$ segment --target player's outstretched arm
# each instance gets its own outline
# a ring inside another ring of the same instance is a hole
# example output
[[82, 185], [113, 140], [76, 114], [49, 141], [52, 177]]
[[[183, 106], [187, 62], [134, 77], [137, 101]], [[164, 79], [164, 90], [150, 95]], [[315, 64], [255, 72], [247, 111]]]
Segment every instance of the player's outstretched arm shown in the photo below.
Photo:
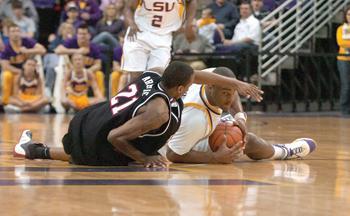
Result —
[[138, 162], [142, 163], [147, 167], [152, 167], [157, 166], [166, 167], [168, 164], [167, 160], [161, 156], [148, 156], [138, 150], [129, 143], [129, 141], [135, 139], [140, 136], [150, 131], [158, 128], [168, 121], [169, 117], [169, 109], [164, 99], [160, 98], [155, 98], [149, 102], [139, 110], [137, 115], [131, 119], [121, 126], [112, 130], [109, 134], [107, 138], [110, 143], [114, 146], [116, 150], [124, 154]]
[[250, 98], [250, 97], [254, 99], [259, 102], [263, 99], [262, 97], [263, 91], [253, 84], [250, 84], [236, 79], [223, 76], [217, 74], [204, 71], [195, 71], [195, 78], [194, 83], [203, 84], [219, 85], [220, 86], [234, 87], [240, 95]]

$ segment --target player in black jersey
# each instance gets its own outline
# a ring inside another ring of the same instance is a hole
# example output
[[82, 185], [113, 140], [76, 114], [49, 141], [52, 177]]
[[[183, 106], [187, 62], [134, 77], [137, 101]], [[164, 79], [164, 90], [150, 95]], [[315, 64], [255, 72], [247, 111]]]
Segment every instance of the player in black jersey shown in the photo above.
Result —
[[198, 83], [232, 86], [243, 96], [250, 96], [259, 101], [262, 93], [256, 86], [233, 79], [206, 72], [194, 72], [192, 68], [183, 62], [172, 62], [165, 70], [162, 78], [156, 71], [161, 72], [158, 68], [153, 71], [146, 71], [134, 82], [130, 84], [109, 101], [97, 104], [78, 112], [70, 122], [68, 131], [62, 140], [64, 151], [60, 148], [49, 148], [40, 143], [32, 143], [32, 133], [28, 130], [24, 131], [20, 140], [14, 150], [14, 155], [31, 159], [37, 158], [70, 161], [75, 164], [86, 165], [126, 165], [133, 160], [142, 163], [147, 167], [168, 166], [168, 161], [156, 152], [177, 130], [180, 124], [183, 105], [181, 97], [193, 82]]

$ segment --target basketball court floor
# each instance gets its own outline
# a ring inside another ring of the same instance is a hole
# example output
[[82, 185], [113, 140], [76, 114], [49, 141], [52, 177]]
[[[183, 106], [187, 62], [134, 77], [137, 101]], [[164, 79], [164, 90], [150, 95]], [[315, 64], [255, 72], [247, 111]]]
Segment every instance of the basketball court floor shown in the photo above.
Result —
[[12, 149], [24, 129], [32, 129], [34, 140], [43, 142], [51, 146], [60, 146], [60, 140], [67, 128], [69, 120], [72, 116], [60, 115], [0, 115], [0, 215], [23, 215], [27, 216], [50, 215], [217, 215], [261, 216], [268, 215], [350, 215], [350, 120], [337, 117], [289, 117], [249, 116], [248, 124], [250, 131], [274, 143], [287, 143], [299, 137], [310, 137], [318, 141], [318, 147], [312, 155], [303, 160], [253, 162], [246, 158], [229, 165], [210, 165], [172, 164], [168, 170], [157, 168], [148, 169], [135, 165], [127, 167], [93, 167], [70, 165], [64, 162], [44, 160], [32, 161], [12, 158]]

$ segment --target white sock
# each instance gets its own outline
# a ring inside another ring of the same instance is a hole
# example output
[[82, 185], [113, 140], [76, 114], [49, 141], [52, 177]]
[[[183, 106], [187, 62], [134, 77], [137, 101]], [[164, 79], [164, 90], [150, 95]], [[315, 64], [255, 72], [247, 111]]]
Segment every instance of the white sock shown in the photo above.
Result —
[[271, 158], [271, 159], [278, 160], [284, 159], [286, 157], [287, 153], [283, 148], [273, 145], [274, 150], [274, 154]]

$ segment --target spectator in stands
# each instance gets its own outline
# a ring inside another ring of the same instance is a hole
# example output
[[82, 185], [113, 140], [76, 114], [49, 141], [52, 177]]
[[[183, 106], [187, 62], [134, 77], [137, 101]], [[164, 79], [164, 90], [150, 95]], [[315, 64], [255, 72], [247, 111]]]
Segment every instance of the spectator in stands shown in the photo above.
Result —
[[71, 1], [73, 2], [69, 2], [66, 6], [65, 9], [67, 17], [65, 20], [66, 23], [69, 23], [73, 25], [75, 27], [73, 28], [78, 28], [80, 25], [84, 23], [79, 17], [79, 9], [75, 2]]
[[[84, 68], [84, 56], [80, 54], [76, 53], [71, 56], [72, 69], [65, 72], [65, 76], [63, 81], [63, 85], [62, 94], [63, 96], [61, 100], [63, 107], [67, 110], [73, 108], [75, 112], [81, 110], [91, 105], [101, 102], [105, 100], [100, 91], [97, 84], [95, 78], [92, 73], [88, 72], [86, 68]], [[91, 86], [94, 96], [93, 98], [88, 98], [88, 90]]]
[[59, 55], [53, 53], [56, 48], [67, 40], [72, 38], [75, 34], [75, 29], [73, 25], [69, 23], [63, 22], [59, 27], [57, 36], [53, 34], [49, 36], [49, 42], [48, 49], [50, 53], [45, 55], [44, 58], [43, 63], [45, 74], [46, 81], [45, 82], [46, 91], [46, 95], [51, 95], [54, 88], [55, 81], [56, 77], [56, 73], [55, 69], [58, 64], [59, 60]]
[[[253, 14], [257, 19], [261, 21], [261, 20], [269, 14], [269, 11], [264, 7], [264, 3], [263, 0], [252, 0], [251, 2], [251, 6]], [[267, 21], [261, 23], [261, 25], [263, 28], [271, 24], [276, 21], [275, 18], [272, 18]]]
[[[201, 35], [196, 35], [195, 40], [191, 41], [188, 40], [184, 33], [179, 33], [181, 34], [176, 35], [174, 39], [173, 45], [173, 49], [176, 54], [198, 53], [209, 53], [213, 52], [213, 47], [208, 40], [208, 39]], [[189, 64], [193, 69], [197, 70], [201, 70], [205, 68], [207, 68], [206, 67], [205, 63], [201, 60], [194, 56], [193, 57], [187, 56], [188, 57], [183, 57], [183, 61]], [[193, 26], [193, 31], [197, 33], [198, 30], [195, 21], [192, 26]]]
[[85, 59], [84, 58], [85, 67], [89, 73], [91, 73], [95, 75], [99, 88], [104, 96], [105, 91], [104, 80], [104, 75], [101, 69], [101, 53], [99, 47], [95, 44], [90, 41], [91, 37], [87, 24], [83, 24], [78, 27], [76, 37], [66, 40], [63, 45], [59, 45], [55, 50], [55, 53], [61, 55], [70, 55], [78, 53], [83, 55]]
[[[102, 15], [101, 10], [100, 12], [99, 6], [95, 0], [74, 0], [75, 3], [78, 8], [79, 15], [79, 19], [83, 21], [93, 28], [101, 17]], [[67, 17], [67, 15], [65, 11], [62, 16], [64, 21]], [[69, 1], [69, 3], [67, 5], [71, 3]]]
[[12, 4], [12, 11], [13, 9], [14, 16], [12, 19], [13, 22], [18, 25], [24, 37], [34, 38], [36, 32], [36, 28], [34, 20], [24, 15], [23, 5], [21, 1], [13, 1]]
[[112, 52], [114, 47], [117, 47], [119, 44], [118, 39], [118, 35], [122, 32], [124, 28], [124, 24], [123, 20], [119, 19], [117, 12], [116, 6], [113, 4], [109, 4], [105, 9], [103, 12], [103, 17], [97, 24], [96, 29], [96, 33], [97, 35], [93, 38], [92, 42], [93, 42], [100, 45], [103, 49], [103, 51], [108, 51]]
[[123, 72], [122, 73], [121, 66], [121, 61], [123, 53], [123, 48], [122, 50], [124, 39], [124, 35], [121, 35], [119, 36], [120, 46], [117, 46], [113, 51], [113, 71], [110, 76], [110, 96], [113, 96], [117, 94], [117, 92], [121, 90], [121, 86], [119, 86], [120, 80], [120, 78]]
[[6, 18], [2, 20], [1, 24], [2, 26], [1, 37], [0, 37], [3, 43], [2, 51], [1, 49], [0, 51], [2, 52], [4, 49], [6, 44], [8, 44], [9, 40], [9, 36], [8, 38], [9, 32], [9, 24], [10, 26], [13, 22], [8, 18]]
[[25, 37], [21, 37], [21, 30], [16, 24], [12, 23], [9, 26], [9, 43], [5, 45], [5, 49], [1, 55], [2, 79], [2, 95], [3, 103], [5, 106], [8, 102], [13, 90], [13, 81], [14, 75], [19, 75], [22, 71], [22, 66], [26, 59], [34, 55], [42, 55], [46, 53], [46, 49], [42, 45], [31, 39]]
[[225, 0], [214, 0], [216, 1], [206, 6], [211, 9], [218, 25], [222, 30], [224, 32], [225, 38], [232, 38], [235, 27], [239, 20], [239, 13], [237, 8], [234, 4], [230, 3]]
[[257, 50], [260, 40], [261, 29], [260, 25], [259, 20], [254, 17], [251, 10], [250, 5], [247, 1], [243, 1], [240, 6], [240, 12], [241, 18], [235, 29], [234, 35], [231, 40], [225, 40], [223, 45], [219, 45], [216, 50], [217, 52], [232, 53], [239, 53], [243, 50]]
[[[211, 44], [222, 43], [225, 39], [224, 33], [223, 32], [221, 28], [216, 24], [216, 20], [213, 16], [212, 11], [210, 8], [206, 8], [202, 10], [202, 14], [201, 19], [197, 20], [198, 34], [206, 38]], [[220, 37], [220, 41], [214, 41], [214, 36], [216, 32], [218, 33]]]
[[264, 8], [264, 4], [263, 0], [252, 0], [251, 3], [252, 10], [253, 14], [258, 20], [262, 20], [264, 17], [268, 15], [269, 11], [268, 11]]
[[339, 54], [340, 54], [337, 58], [337, 63], [340, 76], [341, 87], [340, 92], [340, 105], [341, 115], [349, 117], [350, 115], [350, 56], [340, 56], [343, 55], [350, 55], [350, 7], [347, 7], [344, 13], [344, 23], [338, 27], [336, 35], [337, 41], [339, 48]]
[[104, 11], [106, 7], [110, 4], [114, 4], [116, 7], [118, 15], [116, 15], [122, 19], [123, 19], [123, 12], [124, 4], [124, 0], [101, 0], [100, 6], [100, 10], [103, 11]]
[[[45, 97], [43, 93], [43, 87], [44, 83], [42, 78], [37, 71], [37, 61], [33, 58], [28, 58], [23, 65], [23, 69], [20, 74], [15, 77], [13, 85], [13, 95], [10, 97], [8, 105], [4, 107], [6, 112], [37, 112], [41, 110], [50, 103], [49, 98]], [[47, 107], [47, 111], [50, 109]]]
[[4, 18], [6, 17], [12, 19], [10, 20], [14, 20], [15, 16], [13, 11], [12, 8], [12, 3], [18, 1], [20, 1], [23, 5], [24, 15], [34, 20], [35, 24], [37, 25], [39, 21], [39, 19], [37, 11], [32, 1], [33, 0], [4, 0], [0, 1], [0, 18]]
[[73, 37], [75, 34], [75, 30], [74, 26], [71, 23], [65, 22], [59, 26], [57, 33], [57, 35], [53, 34], [49, 36], [48, 41], [49, 42], [48, 49], [50, 52], [54, 52], [58, 45], [63, 44], [64, 41], [69, 39]]

